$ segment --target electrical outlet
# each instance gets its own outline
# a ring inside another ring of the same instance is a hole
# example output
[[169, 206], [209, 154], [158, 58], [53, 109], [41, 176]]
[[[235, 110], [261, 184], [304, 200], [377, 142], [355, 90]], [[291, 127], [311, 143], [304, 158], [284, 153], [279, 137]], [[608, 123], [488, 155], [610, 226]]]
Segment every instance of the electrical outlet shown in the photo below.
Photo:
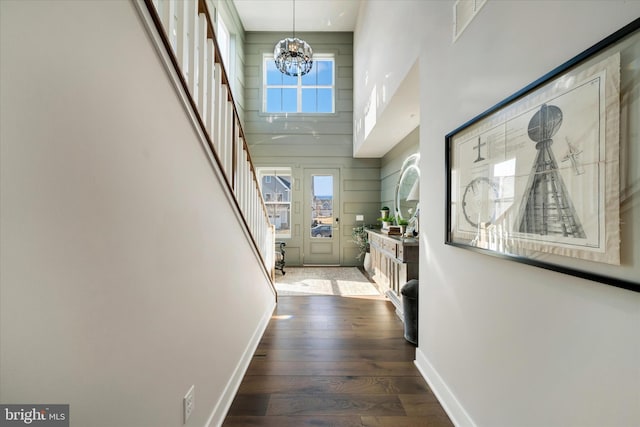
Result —
[[356, 221], [364, 221], [364, 215], [356, 215]]
[[194, 385], [192, 385], [186, 394], [183, 399], [183, 424], [186, 424], [192, 412], [193, 412], [195, 403], [194, 398]]

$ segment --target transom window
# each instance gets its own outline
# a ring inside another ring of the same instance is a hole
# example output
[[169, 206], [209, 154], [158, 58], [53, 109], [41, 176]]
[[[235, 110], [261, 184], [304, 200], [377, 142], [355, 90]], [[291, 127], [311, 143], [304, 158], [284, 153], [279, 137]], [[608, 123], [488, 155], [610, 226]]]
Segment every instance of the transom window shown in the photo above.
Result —
[[304, 76], [288, 76], [282, 73], [276, 68], [274, 58], [265, 55], [263, 65], [263, 111], [269, 113], [333, 113], [335, 102], [335, 62], [332, 55], [321, 55], [315, 54], [312, 70]]

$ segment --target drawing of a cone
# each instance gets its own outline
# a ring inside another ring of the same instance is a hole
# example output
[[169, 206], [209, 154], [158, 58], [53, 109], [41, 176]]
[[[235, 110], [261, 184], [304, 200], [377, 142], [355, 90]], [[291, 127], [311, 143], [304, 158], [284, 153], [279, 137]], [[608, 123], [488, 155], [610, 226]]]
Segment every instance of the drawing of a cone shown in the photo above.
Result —
[[563, 118], [562, 110], [556, 106], [543, 104], [530, 120], [528, 127], [528, 137], [536, 143], [537, 154], [532, 168], [524, 194], [519, 214], [518, 231], [526, 233], [544, 235], [556, 235], [585, 238], [585, 234], [568, 192], [560, 174], [551, 146], [553, 142], [552, 138], [560, 128]]

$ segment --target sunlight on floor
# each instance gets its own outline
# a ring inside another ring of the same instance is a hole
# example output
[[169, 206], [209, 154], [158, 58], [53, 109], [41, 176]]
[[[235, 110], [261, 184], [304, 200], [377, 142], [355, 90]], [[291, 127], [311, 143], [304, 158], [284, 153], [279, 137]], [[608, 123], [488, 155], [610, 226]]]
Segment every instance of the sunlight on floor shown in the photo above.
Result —
[[286, 276], [276, 276], [276, 288], [279, 296], [325, 295], [336, 295], [354, 297], [385, 298], [380, 293], [376, 285], [356, 267], [288, 267]]

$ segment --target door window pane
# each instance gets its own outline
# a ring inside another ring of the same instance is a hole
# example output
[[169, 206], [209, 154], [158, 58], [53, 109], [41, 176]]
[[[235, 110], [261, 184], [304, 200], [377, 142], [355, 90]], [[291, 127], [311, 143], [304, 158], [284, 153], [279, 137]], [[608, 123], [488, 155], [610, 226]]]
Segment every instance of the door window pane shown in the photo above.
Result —
[[313, 175], [311, 182], [311, 192], [312, 196], [311, 205], [311, 218], [310, 235], [314, 238], [331, 238], [333, 233], [333, 225], [334, 221], [333, 214], [333, 176], [329, 175]]

